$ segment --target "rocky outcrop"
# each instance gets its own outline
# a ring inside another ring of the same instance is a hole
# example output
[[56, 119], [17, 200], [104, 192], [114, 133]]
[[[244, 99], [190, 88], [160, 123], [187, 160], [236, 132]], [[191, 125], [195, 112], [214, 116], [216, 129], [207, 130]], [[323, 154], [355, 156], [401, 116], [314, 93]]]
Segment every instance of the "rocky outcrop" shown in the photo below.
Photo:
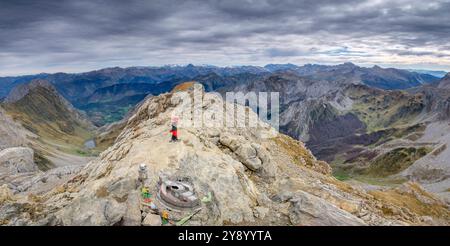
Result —
[[92, 200], [91, 202], [89, 198], [82, 198], [68, 206], [59, 213], [58, 217], [61, 218], [62, 225], [83, 225], [87, 226], [98, 225], [114, 225], [120, 221], [126, 212], [126, 206], [122, 204], [111, 198], [101, 198]]
[[271, 165], [269, 157], [267, 152], [261, 145], [254, 143], [245, 144], [241, 144], [244, 140], [241, 138], [236, 138], [226, 134], [221, 134], [219, 140], [221, 144], [229, 148], [246, 167], [254, 172], [262, 168], [260, 167]]
[[444, 78], [443, 77], [439, 83], [438, 87], [441, 88], [446, 89], [450, 89], [450, 73], [448, 73]]
[[291, 204], [289, 218], [294, 225], [324, 226], [334, 226], [338, 225], [343, 226], [354, 226], [367, 225], [364, 221], [346, 211], [339, 208], [329, 203], [325, 200], [302, 191], [300, 191], [290, 200]]
[[29, 194], [41, 194], [49, 191], [61, 185], [69, 180], [77, 173], [81, 170], [82, 166], [64, 166], [51, 169], [45, 172], [42, 171], [35, 168], [30, 169], [28, 172], [16, 173], [15, 174], [8, 172], [0, 172], [0, 185], [7, 185], [8, 189], [14, 194], [26, 195]]
[[31, 148], [23, 147], [13, 147], [15, 148], [10, 148], [0, 151], [0, 173], [7, 173], [11, 175], [20, 173], [33, 172], [38, 171], [38, 168], [34, 162], [34, 152]]
[[[129, 120], [114, 144], [67, 181], [50, 191], [39, 194], [35, 199], [13, 203], [9, 201], [0, 207], [0, 218], [12, 225], [20, 224], [77, 225], [156, 225], [166, 223], [184, 225], [364, 225], [420, 224], [423, 211], [415, 211], [413, 206], [404, 208], [381, 195], [374, 197], [363, 190], [338, 181], [330, 175], [331, 169], [326, 163], [319, 161], [300, 142], [281, 134], [277, 134], [271, 126], [261, 121], [258, 127], [193, 126], [183, 124], [184, 114], [180, 121], [178, 142], [168, 142], [172, 113], [195, 112], [196, 107], [184, 103], [179, 93], [170, 93], [147, 99]], [[160, 194], [163, 180], [170, 180], [174, 183], [183, 182], [189, 188], [186, 197], [201, 201], [189, 207], [168, 206]], [[219, 113], [224, 103], [216, 94], [201, 93], [204, 102], [199, 108]], [[448, 223], [449, 214], [443, 204], [434, 198], [433, 203], [439, 212], [429, 215], [433, 222], [440, 218], [439, 223]], [[139, 181], [141, 164], [146, 164], [146, 182]], [[24, 213], [9, 213], [3, 212], [13, 207], [21, 209]], [[408, 211], [403, 213], [385, 213], [386, 209]], [[234, 112], [224, 112], [225, 116], [234, 115]], [[22, 209], [31, 206], [36, 209], [31, 210]], [[193, 96], [191, 89], [188, 95]], [[210, 121], [214, 118], [204, 118]]]
[[[17, 123], [12, 124], [5, 120], [6, 125], [0, 125], [0, 134], [12, 128], [11, 132], [6, 133], [6, 138], [10, 139], [14, 136], [18, 136], [16, 140], [12, 140], [8, 147], [25, 146], [30, 147], [34, 149], [36, 162], [41, 170], [46, 170], [52, 167], [67, 165], [78, 161], [82, 157], [76, 156], [73, 152], [88, 155], [92, 152], [85, 144], [88, 137], [92, 135], [94, 128], [82, 113], [77, 110], [65, 99], [57, 92], [53, 85], [44, 80], [34, 80], [29, 83], [20, 85], [12, 91], [8, 100], [2, 104], [6, 114]], [[2, 116], [3, 112], [0, 112], [0, 123], [3, 123]], [[4, 139], [0, 138], [0, 149]], [[19, 126], [14, 129], [15, 125]]]
[[0, 106], [0, 150], [11, 147], [24, 146], [28, 144], [29, 140], [27, 140], [27, 137], [36, 137], [32, 133], [28, 131], [19, 124], [14, 121], [10, 116], [8, 116], [4, 109]]
[[160, 216], [155, 214], [148, 214], [145, 218], [142, 223], [143, 226], [158, 226], [162, 225], [162, 221]]
[[12, 89], [8, 96], [4, 99], [4, 103], [11, 104], [9, 103], [14, 103], [18, 101], [30, 93], [30, 91], [34, 89], [39, 87], [46, 88], [51, 90], [55, 90], [53, 86], [46, 80], [40, 79], [36, 79], [28, 83], [19, 85]]
[[140, 226], [142, 221], [141, 204], [141, 197], [138, 191], [132, 191], [127, 197], [126, 207], [127, 212], [125, 214], [123, 218], [123, 225], [126, 226]]
[[22, 84], [12, 91], [9, 98], [2, 105], [0, 109], [0, 185], [7, 185], [11, 192], [16, 195], [39, 194], [46, 192], [67, 181], [72, 174], [79, 171], [84, 164], [88, 162], [89, 158], [77, 155], [72, 152], [83, 153], [85, 138], [90, 134], [91, 124], [63, 98], [59, 95], [49, 82], [42, 80], [35, 80], [27, 84]]

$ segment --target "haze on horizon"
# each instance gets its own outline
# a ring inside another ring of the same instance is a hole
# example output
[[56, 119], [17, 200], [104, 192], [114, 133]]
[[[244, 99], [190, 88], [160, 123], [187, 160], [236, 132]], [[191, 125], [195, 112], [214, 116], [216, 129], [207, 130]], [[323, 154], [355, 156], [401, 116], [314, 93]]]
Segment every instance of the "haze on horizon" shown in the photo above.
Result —
[[351, 62], [363, 66], [379, 65], [386, 67], [408, 68], [450, 71], [450, 0], [434, 0], [425, 2], [418, 0], [399, 0], [394, 2], [386, 0], [300, 0], [271, 1], [242, 0], [180, 1], [173, 0], [155, 1], [122, 1], [118, 0], [100, 1], [78, 0], [49, 1], [6, 0], [0, 2], [0, 76], [54, 72], [79, 72], [114, 66], [155, 66], [169, 64], [211, 64], [221, 66], [246, 65], [263, 65], [271, 63], [291, 63], [300, 65], [307, 63], [332, 64]]

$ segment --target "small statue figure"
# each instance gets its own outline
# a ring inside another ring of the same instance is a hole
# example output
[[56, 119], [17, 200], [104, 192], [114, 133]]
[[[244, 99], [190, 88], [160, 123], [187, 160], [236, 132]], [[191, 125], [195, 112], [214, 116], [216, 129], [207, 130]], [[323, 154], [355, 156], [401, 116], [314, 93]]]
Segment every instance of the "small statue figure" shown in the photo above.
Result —
[[143, 163], [139, 165], [139, 174], [138, 179], [141, 185], [144, 186], [146, 181], [147, 181], [148, 177], [147, 168], [146, 164]]

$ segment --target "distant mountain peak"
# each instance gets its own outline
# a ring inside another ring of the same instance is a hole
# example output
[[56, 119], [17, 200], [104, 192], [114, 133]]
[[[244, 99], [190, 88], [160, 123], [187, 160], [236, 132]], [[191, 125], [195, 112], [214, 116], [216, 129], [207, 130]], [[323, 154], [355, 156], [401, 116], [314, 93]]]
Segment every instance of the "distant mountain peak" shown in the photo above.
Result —
[[48, 81], [43, 79], [34, 79], [28, 83], [19, 85], [12, 89], [8, 96], [5, 98], [4, 102], [7, 103], [14, 103], [18, 101], [24, 97], [32, 90], [36, 88], [41, 87], [46, 88], [52, 91], [56, 91], [56, 90], [52, 84]]
[[30, 89], [38, 87], [44, 87], [50, 89], [55, 89], [53, 85], [47, 80], [43, 79], [36, 79], [32, 80], [28, 83], [21, 85], [22, 87], [26, 87]]
[[286, 63], [288, 64], [268, 64], [264, 66], [264, 68], [271, 72], [282, 70], [286, 70], [298, 68], [299, 67], [295, 65], [290, 63]]
[[354, 63], [350, 62], [346, 62], [341, 65], [348, 66], [355, 66], [356, 68], [356, 65]]
[[49, 81], [41, 79], [37, 79], [25, 84], [18, 85], [14, 88], [5, 100], [4, 108], [17, 119], [28, 129], [33, 129], [32, 132], [36, 133], [40, 132], [43, 135], [51, 132], [55, 136], [66, 134], [73, 136], [77, 134], [77, 129], [86, 133], [95, 128], [83, 113], [74, 108], [72, 104], [59, 94], [55, 87]]
[[438, 86], [439, 88], [450, 89], [450, 73], [447, 73], [445, 77], [441, 79], [440, 83], [439, 81], [439, 86]]
[[408, 71], [413, 72], [415, 72], [421, 74], [426, 74], [431, 75], [438, 78], [442, 78], [446, 76], [447, 72], [445, 71], [437, 71], [431, 70], [415, 69], [408, 69]]

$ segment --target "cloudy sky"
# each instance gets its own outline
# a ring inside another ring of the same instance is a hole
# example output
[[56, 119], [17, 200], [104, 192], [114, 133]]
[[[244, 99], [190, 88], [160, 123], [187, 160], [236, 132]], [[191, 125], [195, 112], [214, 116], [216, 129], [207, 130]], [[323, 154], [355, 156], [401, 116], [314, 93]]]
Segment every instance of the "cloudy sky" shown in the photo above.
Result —
[[285, 0], [236, 0], [186, 1], [164, 0], [160, 1], [86, 0], [41, 0], [37, 1], [13, 0], [0, 0], [0, 75], [29, 74], [43, 72], [77, 72], [113, 66], [147, 66], [169, 64], [210, 64], [223, 66], [232, 65], [263, 65], [269, 63], [287, 63], [302, 64], [309, 63], [332, 64], [350, 61], [363, 66], [379, 65], [387, 67], [419, 68], [450, 71], [450, 0]]

